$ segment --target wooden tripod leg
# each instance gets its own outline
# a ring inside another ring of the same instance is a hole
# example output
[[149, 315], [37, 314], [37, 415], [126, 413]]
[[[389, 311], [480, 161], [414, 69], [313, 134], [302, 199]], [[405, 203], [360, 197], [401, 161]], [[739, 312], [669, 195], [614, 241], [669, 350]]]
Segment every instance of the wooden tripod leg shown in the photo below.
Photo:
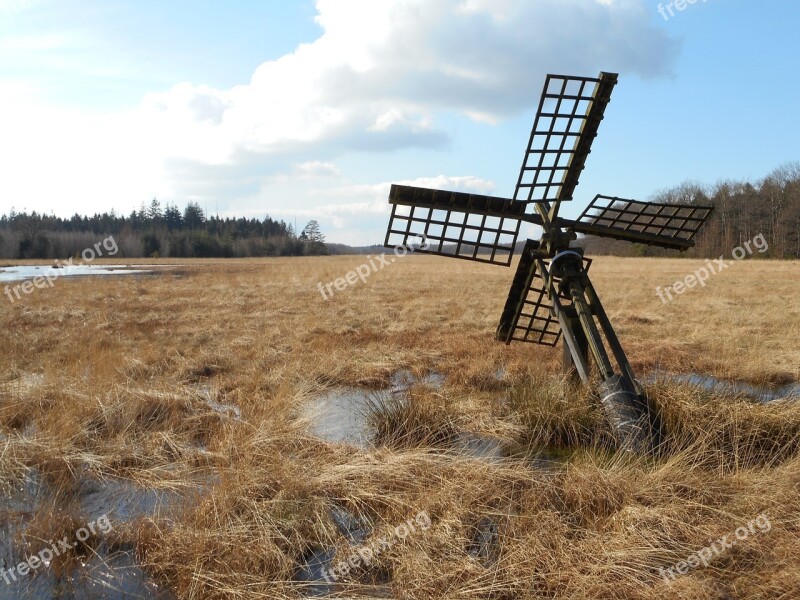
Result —
[[[646, 400], [639, 395], [635, 387], [636, 382], [629, 364], [592, 286], [588, 281], [586, 289], [576, 281], [570, 285], [570, 293], [591, 350], [603, 380], [600, 386], [601, 403], [611, 424], [620, 447], [641, 454], [652, 452], [656, 443], [657, 435], [652, 412]], [[622, 371], [622, 375], [615, 374], [594, 318], [599, 320], [614, 355]], [[591, 308], [586, 301], [586, 295], [592, 302]]]
[[[565, 318], [574, 336], [576, 348], [582, 359], [583, 364], [587, 365], [587, 370], [590, 370], [589, 355], [589, 344], [581, 325], [580, 320], [574, 308], [570, 307], [563, 308]], [[581, 380], [575, 360], [573, 359], [572, 352], [565, 336], [563, 347], [563, 372], [576, 382]]]
[[631, 366], [607, 316], [601, 302], [594, 289], [591, 282], [587, 281], [585, 291], [592, 311], [596, 316], [617, 363], [621, 371], [628, 380], [631, 387], [638, 390], [638, 384]]
[[536, 263], [540, 273], [547, 286], [552, 306], [552, 312], [559, 322], [565, 345], [565, 354], [569, 353], [572, 365], [583, 383], [590, 386], [590, 370], [587, 351], [580, 345], [586, 341], [577, 313], [573, 313], [574, 319], [570, 317], [569, 309], [562, 306], [558, 293], [552, 281], [551, 276], [543, 260], [537, 259]]
[[618, 445], [621, 449], [631, 451], [637, 454], [649, 454], [654, 450], [658, 439], [657, 431], [653, 426], [652, 414], [647, 404], [629, 384], [626, 377], [619, 375], [614, 375], [600, 384], [599, 389], [601, 401], [605, 413], [611, 425]]
[[573, 301], [573, 306], [576, 311], [593, 357], [601, 377], [604, 380], [612, 376], [614, 372], [607, 353], [605, 349], [604, 343], [585, 298], [583, 287], [576, 281], [572, 281], [569, 286], [570, 295]]

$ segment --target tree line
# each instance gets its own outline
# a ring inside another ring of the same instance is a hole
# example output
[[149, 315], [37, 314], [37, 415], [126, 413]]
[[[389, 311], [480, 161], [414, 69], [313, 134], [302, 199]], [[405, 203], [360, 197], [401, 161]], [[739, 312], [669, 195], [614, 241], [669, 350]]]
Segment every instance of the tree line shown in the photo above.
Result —
[[149, 205], [143, 205], [126, 217], [118, 215], [113, 211], [88, 217], [77, 214], [68, 219], [35, 212], [17, 212], [12, 208], [9, 214], [0, 216], [0, 258], [33, 259], [64, 258], [77, 255], [103, 237], [114, 236], [120, 250], [120, 256], [129, 258], [150, 257], [245, 257], [317, 255], [328, 253], [319, 224], [312, 220], [298, 234], [289, 224], [269, 218], [260, 219], [208, 217], [197, 203], [189, 202], [182, 212], [176, 205], [167, 203], [164, 207], [154, 198]]
[[[113, 235], [123, 257], [244, 257], [318, 255], [353, 250], [336, 245], [328, 246], [317, 222], [312, 220], [298, 234], [289, 224], [269, 218], [259, 219], [208, 217], [197, 203], [189, 202], [182, 212], [175, 204], [161, 205], [157, 198], [125, 217], [117, 215], [113, 211], [88, 217], [76, 214], [68, 219], [43, 214], [12, 211], [0, 217], [0, 258], [34, 259], [64, 258], [77, 255], [103, 237]], [[650, 200], [681, 205], [713, 205], [714, 212], [695, 238], [695, 246], [684, 255], [691, 257], [727, 256], [741, 243], [762, 233], [769, 244], [765, 257], [800, 260], [800, 163], [794, 162], [780, 167], [756, 183], [736, 181], [724, 181], [711, 186], [688, 182], [658, 193]], [[676, 256], [677, 251], [589, 236], [579, 242], [591, 253], [627, 256]]]
[[[685, 205], [711, 205], [715, 209], [695, 238], [695, 246], [684, 254], [690, 257], [705, 257], [730, 256], [733, 249], [762, 233], [770, 246], [764, 257], [784, 259], [800, 259], [800, 163], [794, 162], [780, 167], [756, 183], [733, 181], [723, 181], [711, 186], [688, 182], [661, 192], [653, 197], [651, 201]], [[582, 240], [582, 244], [592, 254], [609, 254], [627, 256], [680, 256], [677, 251], [590, 236]]]

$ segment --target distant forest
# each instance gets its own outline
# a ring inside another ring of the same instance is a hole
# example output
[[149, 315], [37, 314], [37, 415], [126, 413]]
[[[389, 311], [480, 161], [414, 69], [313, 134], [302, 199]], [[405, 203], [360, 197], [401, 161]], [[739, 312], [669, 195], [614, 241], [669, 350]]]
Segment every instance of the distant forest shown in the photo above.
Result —
[[[243, 257], [315, 255], [380, 250], [375, 247], [357, 249], [339, 244], [326, 244], [318, 223], [311, 220], [298, 234], [289, 224], [269, 218], [257, 219], [207, 217], [198, 204], [190, 202], [183, 211], [170, 204], [162, 207], [157, 198], [126, 217], [110, 213], [96, 214], [91, 217], [76, 215], [67, 219], [36, 213], [14, 212], [0, 216], [0, 258], [32, 259], [64, 258], [77, 255], [109, 235], [113, 235], [120, 250], [119, 257]], [[695, 239], [697, 245], [684, 255], [705, 257], [730, 256], [732, 249], [762, 233], [770, 246], [764, 257], [800, 260], [800, 163], [788, 163], [756, 183], [725, 181], [710, 187], [695, 183], [685, 183], [657, 194], [650, 200], [683, 205], [714, 205], [715, 211]], [[587, 236], [580, 241], [591, 253], [627, 256], [677, 256], [677, 251]]]
[[[717, 257], [723, 255], [730, 257], [732, 250], [742, 242], [751, 240], [762, 233], [769, 244], [769, 250], [763, 257], [787, 259], [800, 259], [800, 163], [794, 162], [779, 168], [757, 183], [748, 183], [725, 181], [709, 187], [694, 183], [686, 183], [662, 192], [649, 199], [656, 202], [687, 205], [713, 205], [714, 212], [695, 238], [695, 246], [682, 255], [692, 257]], [[680, 256], [677, 251], [589, 236], [583, 239], [581, 244], [592, 254], [607, 254], [625, 256]]]
[[119, 248], [118, 257], [132, 258], [145, 257], [245, 257], [317, 255], [329, 253], [317, 221], [311, 221], [297, 234], [289, 224], [266, 217], [262, 220], [257, 219], [208, 217], [197, 203], [190, 202], [182, 212], [171, 203], [163, 207], [156, 198], [149, 205], [133, 211], [128, 217], [115, 215], [114, 211], [88, 217], [77, 214], [67, 219], [36, 213], [17, 213], [12, 209], [10, 214], [0, 216], [0, 258], [33, 259], [65, 258], [79, 255], [82, 251], [108, 236], [113, 236]]

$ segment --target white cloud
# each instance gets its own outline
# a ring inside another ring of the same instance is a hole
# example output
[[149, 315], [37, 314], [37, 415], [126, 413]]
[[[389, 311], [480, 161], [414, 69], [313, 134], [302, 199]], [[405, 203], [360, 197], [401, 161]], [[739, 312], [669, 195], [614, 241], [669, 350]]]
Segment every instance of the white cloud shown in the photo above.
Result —
[[[217, 163], [223, 156], [232, 157], [237, 149], [267, 154], [316, 148], [335, 153], [353, 149], [442, 146], [448, 135], [437, 128], [435, 113], [442, 110], [455, 111], [489, 123], [532, 105], [546, 71], [595, 75], [601, 68], [623, 70], [649, 78], [667, 73], [673, 42], [649, 24], [650, 16], [639, 1], [559, 0], [439, 0], [317, 0], [317, 21], [325, 31], [314, 43], [301, 45], [292, 53], [259, 66], [249, 83], [225, 91], [181, 84], [167, 92], [151, 95], [146, 104], [160, 124], [159, 130], [171, 141], [192, 126], [190, 154], [184, 145], [173, 146], [177, 155]], [[198, 117], [197, 105], [207, 108]]]
[[301, 179], [308, 180], [339, 178], [341, 174], [339, 170], [333, 163], [318, 161], [310, 161], [294, 165], [294, 171]]
[[[675, 43], [653, 26], [641, 0], [317, 0], [317, 21], [323, 31], [319, 38], [257, 68], [248, 82], [225, 90], [182, 81], [166, 91], [149, 93], [135, 109], [106, 115], [47, 106], [20, 96], [0, 95], [0, 160], [9, 176], [0, 181], [0, 197], [12, 198], [17, 207], [55, 208], [60, 213], [91, 212], [121, 205], [130, 208], [153, 196], [181, 202], [221, 203], [228, 212], [241, 214], [260, 208], [262, 214], [331, 215], [331, 224], [355, 232], [358, 214], [377, 214], [378, 201], [384, 206], [388, 184], [362, 185], [372, 178], [366, 173], [359, 182], [349, 181], [332, 162], [350, 152], [387, 152], [404, 148], [447, 149], [453, 132], [444, 129], [442, 115], [456, 113], [480, 122], [495, 123], [535, 104], [546, 71], [593, 75], [603, 68], [651, 78], [668, 73]], [[423, 180], [436, 187], [451, 185], [484, 193], [491, 190], [492, 183], [476, 178], [441, 177]], [[28, 43], [46, 50], [62, 41], [58, 36], [4, 42], [20, 48]]]
[[[281, 177], [290, 162], [326, 161], [349, 151], [386, 151], [401, 148], [447, 148], [450, 135], [439, 126], [436, 116], [445, 111], [461, 113], [476, 121], [494, 123], [534, 104], [546, 71], [595, 75], [601, 68], [653, 77], [667, 72], [674, 43], [649, 24], [651, 16], [639, 1], [557, 0], [443, 0], [435, 3], [427, 0], [319, 0], [317, 21], [324, 31], [314, 43], [300, 45], [294, 52], [259, 66], [249, 83], [225, 91], [181, 83], [169, 91], [149, 96], [144, 109], [158, 126], [152, 131], [162, 151], [180, 160], [174, 182], [176, 194], [200, 198], [231, 190], [232, 181]], [[209, 174], [208, 165], [217, 166], [218, 191], [210, 180], [201, 190], [192, 182]]]
[[63, 215], [108, 210], [115, 207], [111, 199], [122, 199], [132, 207], [151, 197], [154, 190], [162, 189], [164, 171], [159, 156], [153, 152], [134, 115], [124, 120], [117, 115], [88, 115], [79, 111], [55, 108], [37, 103], [32, 90], [23, 85], [14, 84], [9, 86], [0, 85], [0, 161], [4, 171], [0, 183], [0, 196], [4, 208], [11, 208], [45, 211], [54, 210]]

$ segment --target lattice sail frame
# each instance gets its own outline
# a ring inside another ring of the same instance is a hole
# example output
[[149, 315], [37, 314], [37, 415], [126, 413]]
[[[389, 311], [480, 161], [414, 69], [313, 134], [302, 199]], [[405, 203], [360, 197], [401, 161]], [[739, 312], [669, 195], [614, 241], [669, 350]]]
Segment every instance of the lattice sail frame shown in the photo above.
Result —
[[681, 250], [685, 250], [693, 245], [693, 238], [709, 216], [714, 207], [707, 206], [655, 203], [597, 195], [587, 207], [576, 222], [571, 222], [567, 226], [576, 232]]
[[525, 206], [512, 200], [487, 196], [398, 185], [392, 185], [389, 201], [393, 207], [384, 245], [391, 247], [412, 247], [419, 252], [442, 255], [505, 266], [510, 266], [518, 237]]
[[617, 80], [617, 74], [601, 73], [600, 78], [548, 75], [545, 84], [514, 194], [514, 199], [528, 204], [538, 202], [571, 200], [606, 108]]
[[[535, 253], [539, 246], [538, 242], [529, 240], [522, 253], [496, 334], [497, 339], [509, 344], [512, 340], [549, 346], [556, 346], [562, 335], [561, 326], [554, 310], [553, 303], [547, 284], [537, 267]], [[558, 291], [558, 301], [562, 308], [569, 308], [572, 304], [572, 299], [563, 292]], [[552, 275], [552, 290], [560, 290], [561, 279]], [[584, 257], [583, 267], [585, 274], [589, 270], [592, 260]], [[550, 269], [550, 260], [543, 260], [546, 269]]]

